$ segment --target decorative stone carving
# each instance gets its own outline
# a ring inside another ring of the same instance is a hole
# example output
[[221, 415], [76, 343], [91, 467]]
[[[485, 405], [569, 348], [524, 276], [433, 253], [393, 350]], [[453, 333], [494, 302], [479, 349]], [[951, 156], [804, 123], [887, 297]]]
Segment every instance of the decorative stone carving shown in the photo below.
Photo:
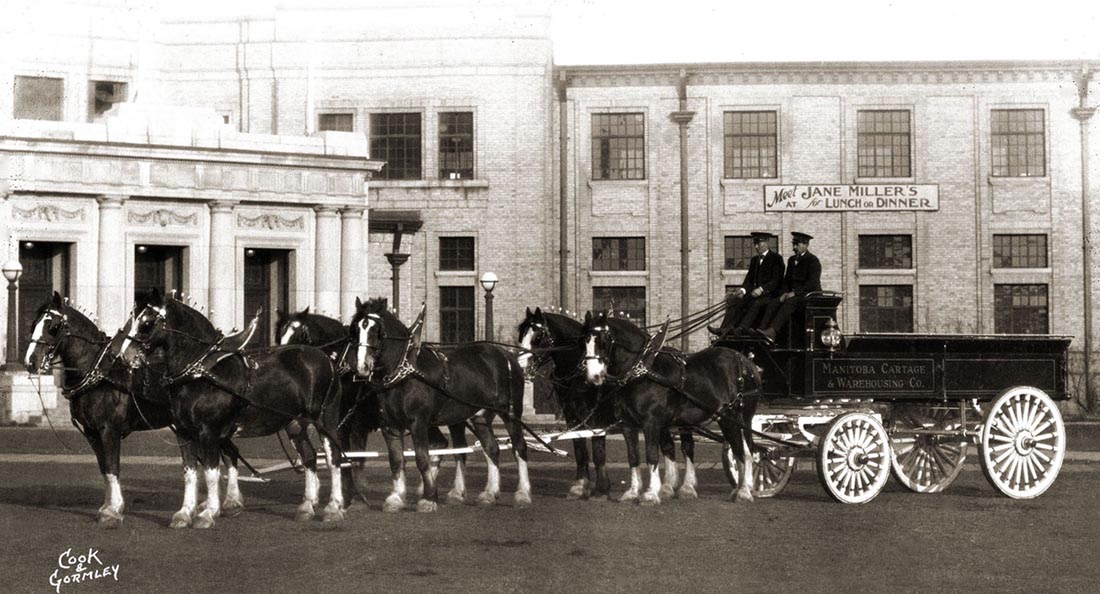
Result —
[[67, 221], [82, 222], [85, 220], [85, 211], [81, 207], [74, 210], [69, 210], [56, 205], [48, 204], [44, 204], [28, 208], [24, 208], [17, 206], [13, 206], [13, 218], [17, 220], [28, 221], [61, 222]]
[[239, 227], [248, 228], [259, 228], [273, 230], [304, 230], [304, 217], [288, 218], [273, 214], [263, 213], [253, 217], [249, 217], [239, 213], [237, 219]]
[[134, 211], [127, 212], [127, 221], [131, 223], [149, 225], [157, 224], [162, 227], [170, 225], [198, 226], [198, 216], [194, 213], [184, 215], [168, 209], [162, 208], [141, 213]]

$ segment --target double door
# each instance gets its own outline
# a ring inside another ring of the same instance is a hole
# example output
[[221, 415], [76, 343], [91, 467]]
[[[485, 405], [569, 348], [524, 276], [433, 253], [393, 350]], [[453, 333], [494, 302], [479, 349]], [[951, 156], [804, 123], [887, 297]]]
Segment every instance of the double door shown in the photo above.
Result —
[[259, 331], [248, 346], [253, 348], [274, 344], [275, 338], [277, 317], [274, 312], [278, 310], [287, 311], [289, 302], [290, 250], [258, 249], [249, 248], [245, 250], [244, 301], [244, 318], [246, 325], [261, 307]]

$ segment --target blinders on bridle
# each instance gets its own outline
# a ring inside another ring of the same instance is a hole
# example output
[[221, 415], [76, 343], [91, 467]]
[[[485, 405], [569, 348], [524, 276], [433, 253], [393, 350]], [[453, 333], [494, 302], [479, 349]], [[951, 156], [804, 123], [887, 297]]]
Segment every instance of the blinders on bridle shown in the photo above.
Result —
[[68, 315], [51, 308], [44, 311], [38, 323], [47, 323], [46, 332], [53, 340], [32, 339], [30, 343], [46, 346], [46, 351], [36, 371], [40, 374], [45, 373], [51, 364], [55, 360], [64, 340], [73, 334], [69, 331]]
[[[139, 312], [135, 311], [132, 317], [133, 330], [127, 338], [131, 341], [139, 345], [141, 351], [146, 353], [149, 349], [153, 334], [158, 327], [164, 327], [166, 323], [166, 311], [162, 308], [155, 307], [151, 305], [147, 305]], [[148, 315], [147, 312], [152, 312], [152, 316]]]
[[354, 326], [357, 333], [367, 330], [361, 326], [364, 319], [372, 320], [377, 328], [376, 332], [379, 339], [378, 346], [372, 345], [368, 340], [365, 344], [361, 342], [359, 343], [366, 348], [372, 359], [376, 358], [378, 354], [382, 349], [381, 344], [388, 340], [399, 341], [404, 341], [406, 350], [413, 340], [413, 336], [410, 332], [400, 336], [392, 336], [387, 333], [381, 315], [374, 313], [368, 313]]
[[591, 336], [595, 342], [595, 355], [592, 356], [585, 354], [584, 361], [595, 360], [603, 364], [605, 368], [610, 369], [610, 360], [611, 354], [616, 345], [615, 339], [610, 327], [606, 323], [589, 328], [586, 334]]

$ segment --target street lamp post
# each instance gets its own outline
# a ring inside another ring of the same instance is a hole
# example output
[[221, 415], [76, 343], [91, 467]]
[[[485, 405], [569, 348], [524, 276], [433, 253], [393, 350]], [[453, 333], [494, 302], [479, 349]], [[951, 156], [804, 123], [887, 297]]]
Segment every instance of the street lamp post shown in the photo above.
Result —
[[480, 283], [485, 292], [485, 299], [486, 303], [485, 310], [485, 340], [490, 342], [494, 340], [493, 327], [493, 296], [492, 292], [499, 279], [495, 273], [491, 272], [486, 272], [480, 279]]
[[8, 282], [8, 303], [6, 355], [5, 371], [17, 371], [21, 368], [18, 353], [18, 282], [24, 269], [16, 258], [4, 264], [1, 269], [4, 277]]

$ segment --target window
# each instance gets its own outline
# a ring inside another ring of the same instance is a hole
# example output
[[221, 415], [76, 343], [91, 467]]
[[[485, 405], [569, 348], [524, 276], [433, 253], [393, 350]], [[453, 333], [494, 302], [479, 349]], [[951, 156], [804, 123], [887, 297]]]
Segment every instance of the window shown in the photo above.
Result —
[[444, 343], [465, 343], [474, 341], [474, 287], [466, 286], [464, 287], [440, 287], [440, 319], [441, 329], [440, 340]]
[[386, 161], [385, 165], [378, 175], [378, 179], [389, 180], [410, 180], [421, 179], [421, 113], [382, 113], [371, 114], [370, 139], [371, 158]]
[[859, 235], [859, 268], [866, 269], [913, 269], [912, 250], [912, 239], [910, 235]]
[[474, 237], [440, 237], [439, 241], [440, 251], [440, 270], [449, 271], [471, 271], [475, 270], [474, 245]]
[[89, 121], [93, 121], [107, 112], [117, 103], [126, 102], [126, 83], [106, 81], [89, 81], [89, 100], [88, 104], [89, 114]]
[[594, 180], [645, 180], [644, 113], [621, 113], [619, 114], [592, 114], [592, 175]]
[[[747, 270], [753, 257], [757, 255], [750, 235], [744, 236], [724, 236], [724, 270]], [[769, 250], [778, 253], [778, 238], [774, 236], [769, 239]]]
[[858, 115], [858, 177], [911, 177], [910, 161], [911, 143], [910, 113], [906, 110], [859, 110]]
[[1047, 252], [1047, 236], [1043, 234], [994, 234], [993, 239], [993, 268], [1044, 268], [1048, 267]]
[[911, 285], [860, 285], [860, 328], [862, 332], [913, 332], [913, 289]]
[[318, 115], [318, 131], [329, 131], [350, 132], [354, 132], [354, 114], [350, 113], [327, 113]]
[[1048, 290], [1045, 284], [994, 284], [994, 293], [995, 333], [1024, 334], [1044, 334], [1048, 332]]
[[593, 271], [646, 271], [645, 237], [593, 237]]
[[724, 178], [777, 178], [777, 115], [775, 111], [735, 111], [724, 113], [723, 125], [724, 147]]
[[628, 316], [636, 324], [640, 326], [645, 325], [646, 315], [646, 287], [593, 287], [593, 311], [614, 311], [616, 316], [621, 312]]
[[1012, 110], [992, 110], [991, 124], [992, 170], [993, 176], [1012, 177], [1045, 176], [1045, 134], [1044, 109], [1014, 109]]
[[14, 119], [46, 120], [59, 121], [63, 120], [63, 79], [55, 78], [16, 76], [14, 89]]
[[473, 112], [440, 112], [439, 117], [439, 179], [474, 179], [474, 155]]

